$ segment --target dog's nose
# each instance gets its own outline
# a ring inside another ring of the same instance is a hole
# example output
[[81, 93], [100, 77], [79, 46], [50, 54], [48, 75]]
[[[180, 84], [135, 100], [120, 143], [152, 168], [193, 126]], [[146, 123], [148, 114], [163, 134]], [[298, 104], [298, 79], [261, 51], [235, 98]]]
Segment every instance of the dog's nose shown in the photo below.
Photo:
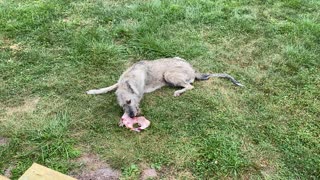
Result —
[[134, 118], [135, 116], [133, 112], [130, 112], [129, 115], [130, 118]]

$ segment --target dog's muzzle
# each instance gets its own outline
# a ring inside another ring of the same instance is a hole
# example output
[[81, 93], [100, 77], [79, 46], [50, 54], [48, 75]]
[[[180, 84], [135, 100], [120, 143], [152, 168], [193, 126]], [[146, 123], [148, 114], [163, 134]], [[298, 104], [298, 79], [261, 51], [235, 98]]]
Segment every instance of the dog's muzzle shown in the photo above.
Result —
[[129, 112], [129, 116], [130, 118], [134, 118], [135, 116], [134, 112], [130, 110]]

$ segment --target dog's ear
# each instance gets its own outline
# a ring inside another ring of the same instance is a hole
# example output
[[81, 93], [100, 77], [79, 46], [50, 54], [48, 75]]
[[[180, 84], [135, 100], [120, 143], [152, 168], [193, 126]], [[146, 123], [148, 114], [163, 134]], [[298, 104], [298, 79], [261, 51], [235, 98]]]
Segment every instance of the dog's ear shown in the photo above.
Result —
[[141, 94], [139, 92], [134, 85], [134, 83], [127, 81], [126, 82], [126, 83], [128, 87], [131, 91], [133, 93], [137, 95]]
[[130, 100], [126, 100], [126, 102], [127, 104], [131, 104], [131, 98]]

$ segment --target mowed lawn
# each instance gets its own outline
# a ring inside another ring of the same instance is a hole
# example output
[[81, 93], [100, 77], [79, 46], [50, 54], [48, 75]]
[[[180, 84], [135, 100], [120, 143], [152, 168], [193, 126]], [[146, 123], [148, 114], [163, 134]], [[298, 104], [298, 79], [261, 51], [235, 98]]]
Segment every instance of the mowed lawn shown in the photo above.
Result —
[[[320, 175], [320, 0], [173, 0], [131, 0], [0, 0], [0, 174], [11, 173], [11, 178], [16, 179], [35, 162], [69, 175], [83, 167], [77, 160], [86, 154], [95, 155], [115, 169], [121, 170], [121, 179], [137, 179], [144, 168], [151, 167], [157, 170], [158, 178], [169, 179], [318, 179]], [[114, 93], [93, 96], [85, 95], [86, 90], [113, 85], [126, 68], [138, 61], [177, 56], [186, 59], [200, 72], [229, 73], [246, 86], [241, 88], [224, 79], [213, 78], [208, 81], [194, 82], [195, 88], [179, 97], [172, 97], [176, 88], [166, 87], [145, 96], [141, 104], [143, 114], [151, 121], [151, 125], [145, 132], [137, 133], [118, 127], [118, 121], [123, 112], [117, 104]]]

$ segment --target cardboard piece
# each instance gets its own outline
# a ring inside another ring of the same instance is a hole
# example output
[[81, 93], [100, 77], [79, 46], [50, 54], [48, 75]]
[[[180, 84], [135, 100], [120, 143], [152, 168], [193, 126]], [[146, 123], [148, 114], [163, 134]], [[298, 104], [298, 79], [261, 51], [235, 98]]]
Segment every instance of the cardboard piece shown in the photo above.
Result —
[[0, 175], [0, 180], [11, 180], [6, 177], [1, 175]]
[[76, 179], [53, 170], [43, 166], [36, 163], [33, 163], [31, 167], [18, 179], [21, 180], [76, 180]]

